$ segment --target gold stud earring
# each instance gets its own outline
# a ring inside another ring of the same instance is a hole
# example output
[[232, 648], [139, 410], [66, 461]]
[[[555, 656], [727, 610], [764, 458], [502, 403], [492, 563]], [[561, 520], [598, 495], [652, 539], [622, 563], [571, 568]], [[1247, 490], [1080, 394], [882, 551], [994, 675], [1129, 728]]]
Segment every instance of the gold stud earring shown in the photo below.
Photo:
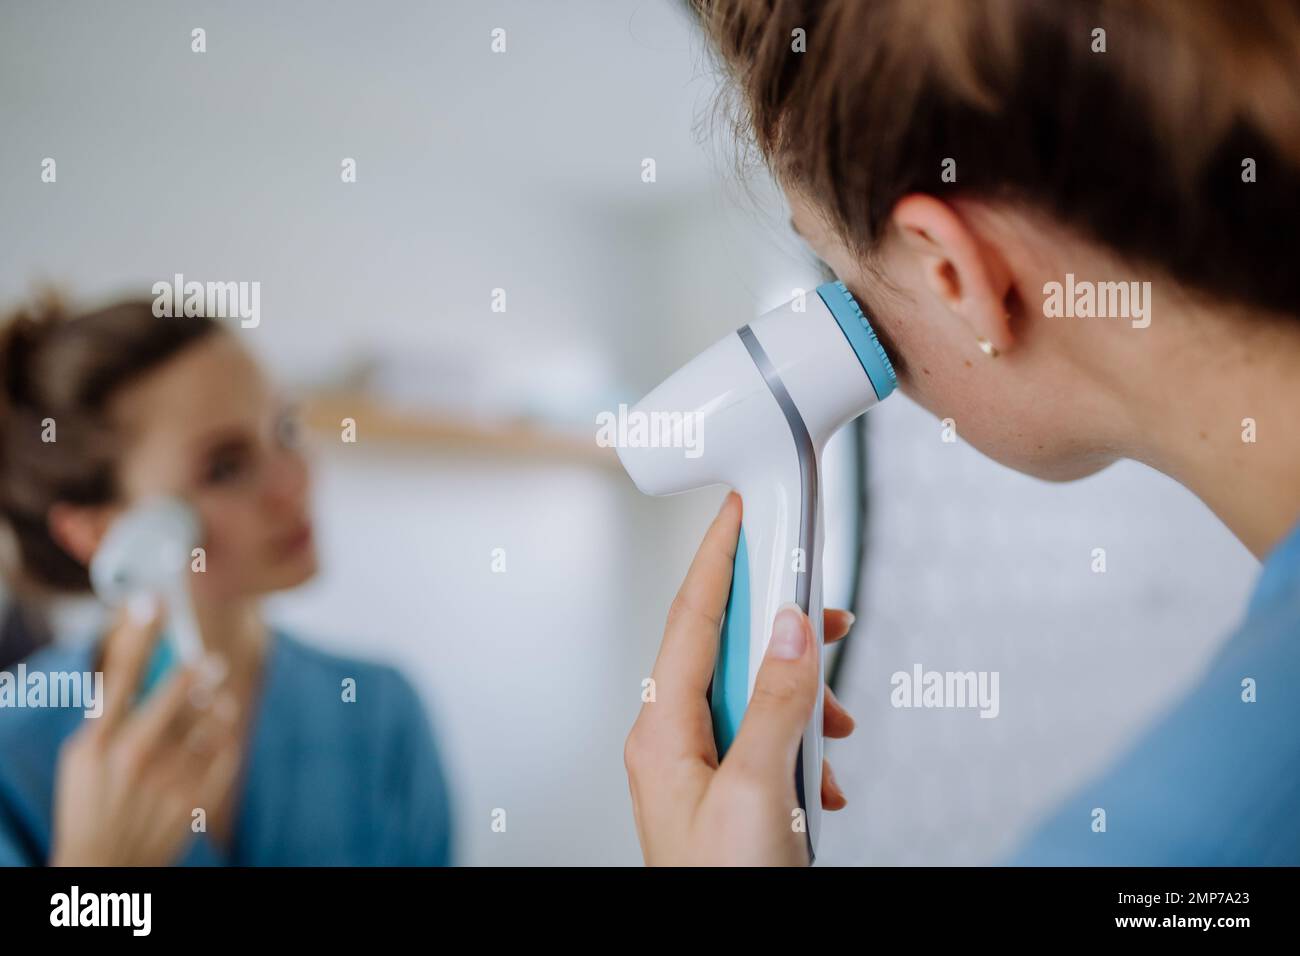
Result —
[[989, 357], [994, 358], [998, 357], [999, 353], [998, 349], [988, 340], [982, 337], [978, 339], [979, 348]]

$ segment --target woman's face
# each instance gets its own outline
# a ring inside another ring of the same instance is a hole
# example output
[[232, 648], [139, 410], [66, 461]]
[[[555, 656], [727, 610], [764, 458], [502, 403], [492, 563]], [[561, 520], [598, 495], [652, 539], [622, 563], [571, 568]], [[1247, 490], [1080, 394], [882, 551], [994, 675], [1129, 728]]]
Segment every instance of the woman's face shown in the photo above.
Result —
[[118, 473], [127, 505], [151, 495], [178, 495], [196, 507], [204, 530], [206, 572], [192, 576], [196, 600], [235, 600], [295, 586], [314, 575], [317, 563], [308, 503], [309, 481], [307, 463], [298, 449], [295, 419], [234, 335], [223, 330], [195, 343], [119, 393], [112, 402], [111, 413], [125, 437]]
[[[894, 221], [872, 271], [863, 267], [806, 200], [788, 190], [793, 225], [814, 252], [862, 303], [897, 369], [900, 389], [941, 420], [950, 420], [958, 436], [993, 459], [1022, 472], [1049, 480], [1071, 480], [1096, 472], [1119, 458], [1107, 423], [1120, 420], [1103, 389], [1090, 386], [1095, 377], [1088, 357], [1097, 343], [1079, 337], [1093, 334], [1096, 326], [1047, 324], [1026, 313], [1012, 321], [1014, 346], [994, 359], [980, 349], [981, 328], [969, 320], [973, 300], [990, 276], [974, 281], [968, 273], [988, 266], [999, 294], [985, 295], [984, 311], [1007, 317], [1000, 289], [1041, 289], [1044, 279], [1059, 278], [1043, 252], [1044, 237], [1031, 238], [1031, 224], [1018, 222], [1003, 234], [1011, 238], [994, 253], [984, 246], [975, 269], [956, 255], [951, 263], [934, 246], [923, 222], [913, 230], [921, 238], [899, 238], [904, 228]], [[988, 265], [996, 259], [1011, 261], [1014, 266]], [[986, 222], [988, 234], [996, 234], [998, 225]], [[952, 290], [963, 281], [968, 289]]]

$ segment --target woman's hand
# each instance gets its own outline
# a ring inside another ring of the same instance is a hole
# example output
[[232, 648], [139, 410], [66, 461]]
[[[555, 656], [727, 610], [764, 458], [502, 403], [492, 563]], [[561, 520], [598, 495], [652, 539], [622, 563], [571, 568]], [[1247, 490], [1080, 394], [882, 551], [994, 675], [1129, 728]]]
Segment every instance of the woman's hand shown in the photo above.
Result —
[[[626, 742], [625, 757], [638, 833], [647, 865], [807, 865], [806, 835], [792, 828], [792, 812], [798, 805], [793, 777], [799, 746], [819, 693], [824, 693], [824, 734], [839, 739], [851, 733], [855, 722], [818, 679], [818, 653], [809, 619], [792, 606], [778, 615], [769, 647], [736, 738], [719, 766], [706, 692], [714, 670], [720, 626], [728, 597], [741, 519], [741, 498], [732, 492], [709, 529], [669, 613], [664, 639], [653, 672], [656, 700], [644, 704]], [[827, 610], [823, 625], [828, 643], [845, 636], [854, 618], [848, 611]], [[824, 809], [838, 810], [846, 804], [828, 765], [823, 764], [822, 799]]]
[[172, 864], [193, 838], [191, 825], [193, 809], [217, 807], [235, 780], [239, 769], [240, 743], [234, 730], [234, 703], [226, 694], [213, 699], [196, 668], [180, 667], [137, 707], [134, 700], [139, 681], [161, 631], [158, 613], [143, 623], [124, 613], [104, 643], [104, 710], [98, 719], [89, 719], [60, 749], [56, 784], [52, 865], [128, 866]]

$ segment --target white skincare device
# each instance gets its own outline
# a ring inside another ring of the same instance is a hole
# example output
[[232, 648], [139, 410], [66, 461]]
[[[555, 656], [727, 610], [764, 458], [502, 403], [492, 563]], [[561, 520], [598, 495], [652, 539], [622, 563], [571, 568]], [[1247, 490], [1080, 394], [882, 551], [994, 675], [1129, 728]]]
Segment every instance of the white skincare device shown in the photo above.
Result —
[[201, 535], [199, 519], [190, 506], [177, 498], [155, 498], [133, 507], [112, 524], [91, 561], [90, 574], [93, 590], [100, 599], [110, 606], [121, 606], [139, 595], [150, 595], [162, 600], [167, 608], [166, 635], [182, 663], [197, 663], [203, 656], [203, 649], [189, 594], [190, 563], [193, 549], [199, 546]]
[[[674, 494], [718, 483], [732, 486], [743, 498], [743, 518], [710, 697], [714, 733], [720, 759], [726, 753], [740, 726], [779, 608], [793, 601], [809, 616], [819, 651], [823, 650], [821, 455], [830, 436], [895, 390], [896, 375], [868, 320], [842, 282], [836, 280], [769, 312], [710, 347], [666, 380], [629, 411], [628, 419], [637, 425], [617, 447], [621, 462], [641, 492], [653, 495]], [[821, 811], [820, 797], [823, 755], [823, 706], [820, 692], [794, 768], [796, 793], [804, 814], [810, 862], [815, 858]], [[824, 659], [819, 656], [819, 671], [824, 681]]]

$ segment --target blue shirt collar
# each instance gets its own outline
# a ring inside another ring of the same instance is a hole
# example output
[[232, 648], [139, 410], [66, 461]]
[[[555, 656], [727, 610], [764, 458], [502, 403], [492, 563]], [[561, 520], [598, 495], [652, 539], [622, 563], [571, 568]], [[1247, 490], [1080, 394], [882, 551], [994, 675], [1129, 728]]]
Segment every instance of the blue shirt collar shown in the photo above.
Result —
[[1253, 616], [1286, 595], [1300, 590], [1300, 523], [1297, 523], [1283, 540], [1266, 557], [1248, 608], [1248, 616]]

